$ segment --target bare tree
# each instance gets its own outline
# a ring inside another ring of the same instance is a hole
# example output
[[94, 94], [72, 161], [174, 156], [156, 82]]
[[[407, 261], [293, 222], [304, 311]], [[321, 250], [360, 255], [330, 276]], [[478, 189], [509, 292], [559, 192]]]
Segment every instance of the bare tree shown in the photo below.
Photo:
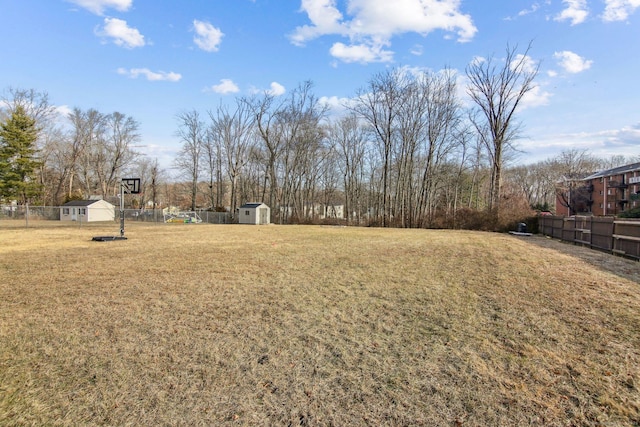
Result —
[[315, 209], [317, 185], [323, 163], [328, 153], [323, 144], [324, 130], [320, 123], [324, 117], [326, 108], [318, 103], [318, 99], [312, 92], [312, 83], [308, 81], [301, 84], [290, 94], [278, 115], [278, 122], [282, 130], [283, 152], [281, 169], [282, 195], [282, 204], [292, 209], [285, 209], [285, 221], [290, 213], [299, 218], [303, 216], [312, 216], [316, 214]]
[[68, 133], [60, 134], [58, 138], [50, 140], [48, 145], [51, 150], [50, 152], [48, 165], [55, 170], [55, 181], [53, 192], [53, 198], [54, 202], [59, 203], [63, 201], [62, 198], [71, 196], [73, 192], [73, 183], [77, 168], [76, 164], [84, 148], [86, 141], [84, 137], [83, 124], [83, 112], [77, 108], [66, 117], [71, 123], [71, 129]]
[[358, 121], [358, 117], [353, 113], [342, 118], [331, 127], [329, 134], [329, 138], [336, 147], [340, 159], [338, 163], [339, 168], [342, 172], [345, 204], [345, 211], [348, 225], [354, 220], [359, 223], [363, 214], [364, 202], [363, 188], [366, 147], [366, 130]]
[[199, 113], [195, 110], [182, 112], [177, 115], [178, 127], [177, 135], [180, 139], [182, 146], [175, 161], [175, 165], [185, 178], [189, 180], [191, 207], [191, 211], [196, 209], [198, 190], [198, 184], [201, 168], [200, 162], [203, 143], [205, 136], [205, 125], [200, 119]]
[[[453, 228], [457, 228], [457, 215], [459, 206], [463, 200], [465, 188], [465, 184], [471, 182], [470, 188], [466, 190], [469, 193], [473, 192], [473, 179], [469, 180], [469, 168], [475, 171], [474, 156], [474, 148], [473, 143], [474, 139], [471, 130], [467, 127], [463, 127], [458, 129], [455, 135], [457, 156], [450, 161], [451, 178], [444, 188], [452, 196], [448, 197], [447, 214], [451, 220], [450, 224]], [[470, 200], [473, 195], [469, 194]]]
[[382, 213], [382, 226], [389, 225], [391, 203], [390, 198], [390, 176], [396, 117], [399, 113], [402, 100], [402, 91], [404, 85], [402, 81], [403, 75], [396, 70], [390, 70], [376, 75], [370, 80], [365, 88], [358, 90], [355, 104], [350, 108], [366, 121], [375, 134], [382, 157], [382, 203], [381, 207]]
[[102, 195], [105, 199], [109, 195], [113, 195], [117, 194], [118, 188], [118, 181], [122, 176], [124, 169], [132, 164], [138, 154], [134, 149], [134, 144], [140, 140], [140, 136], [138, 132], [139, 124], [136, 120], [119, 112], [115, 112], [105, 116], [105, 133], [104, 137], [97, 140], [98, 145], [95, 149], [94, 167]]
[[210, 207], [215, 209], [223, 205], [224, 196], [223, 167], [223, 150], [222, 141], [220, 141], [212, 124], [205, 132], [202, 149], [202, 159], [208, 178], [208, 195]]
[[604, 170], [611, 169], [630, 164], [640, 162], [640, 156], [613, 155], [608, 158], [601, 159], [599, 163], [599, 169]]
[[1, 103], [5, 105], [0, 111], [5, 116], [10, 117], [17, 108], [22, 108], [28, 116], [35, 120], [38, 130], [41, 131], [49, 125], [51, 120], [56, 114], [55, 107], [50, 103], [48, 93], [46, 92], [39, 92], [33, 89], [23, 89], [10, 87], [8, 90], [8, 94], [2, 97]]
[[154, 212], [158, 208], [160, 204], [159, 199], [159, 192], [165, 172], [160, 166], [157, 158], [152, 161], [149, 172], [148, 188], [151, 194], [150, 195]]
[[449, 69], [437, 73], [412, 71], [405, 69], [397, 69], [377, 76], [371, 81], [366, 91], [360, 90], [357, 103], [351, 109], [368, 124], [376, 141], [381, 160], [382, 220], [383, 225], [389, 225], [391, 217], [395, 224], [405, 227], [424, 226], [432, 222], [438, 200], [437, 193], [442, 190], [443, 182], [437, 178], [441, 168], [449, 159], [457, 142], [456, 135], [461, 121], [459, 103], [456, 96], [455, 76]]
[[41, 169], [39, 175], [40, 183], [43, 189], [43, 196], [42, 201], [44, 206], [50, 204], [55, 205], [61, 203], [60, 196], [64, 191], [60, 186], [64, 184], [66, 180], [62, 173], [65, 165], [63, 160], [67, 144], [67, 139], [65, 134], [61, 128], [51, 126], [41, 137], [42, 143], [42, 147], [39, 152], [39, 156], [42, 162]]
[[68, 188], [70, 197], [72, 196], [75, 176], [84, 197], [101, 192], [102, 188], [100, 181], [97, 175], [96, 164], [101, 163], [106, 160], [106, 154], [104, 150], [105, 144], [104, 140], [106, 131], [106, 116], [95, 109], [84, 111], [76, 108], [70, 116], [72, 124], [72, 145], [69, 158], [70, 163], [69, 183]]
[[164, 172], [160, 167], [158, 159], [145, 156], [140, 156], [128, 170], [131, 175], [140, 179], [140, 190], [139, 199], [141, 208], [145, 208], [148, 206], [152, 209], [156, 209], [159, 204], [159, 193], [161, 180], [164, 176]]
[[506, 171], [506, 181], [510, 182], [512, 187], [518, 189], [526, 199], [531, 207], [536, 210], [546, 211], [551, 210], [555, 203], [556, 195], [556, 187], [559, 182], [563, 180], [564, 173], [555, 160], [550, 159], [531, 164], [521, 165], [510, 168]]
[[243, 99], [251, 112], [262, 143], [262, 148], [253, 153], [263, 160], [264, 170], [263, 201], [269, 191], [268, 203], [272, 208], [272, 216], [280, 215], [283, 206], [281, 221], [285, 221], [291, 213], [288, 204], [293, 203], [299, 211], [303, 210], [302, 203], [303, 182], [306, 178], [307, 189], [313, 180], [317, 169], [308, 166], [313, 157], [312, 153], [320, 148], [323, 132], [319, 124], [326, 112], [312, 92], [312, 83], [308, 81], [301, 84], [284, 99], [279, 100], [271, 94], [265, 93], [262, 98]]
[[238, 180], [249, 160], [249, 152], [256, 136], [254, 128], [255, 124], [248, 105], [245, 102], [237, 101], [235, 110], [231, 111], [226, 107], [219, 107], [215, 114], [209, 113], [212, 123], [210, 129], [214, 140], [218, 141], [221, 146], [221, 153], [226, 159], [225, 165], [230, 184], [230, 210], [232, 217], [238, 205]]
[[586, 150], [571, 149], [563, 151], [561, 154], [550, 162], [550, 171], [554, 174], [556, 189], [555, 193], [558, 202], [569, 210], [569, 215], [572, 215], [589, 210], [588, 203], [590, 199], [589, 189], [584, 184], [583, 179], [588, 176], [596, 172], [599, 168], [600, 161], [594, 157]]
[[99, 194], [105, 199], [110, 196], [116, 196], [118, 191], [118, 181], [125, 169], [132, 164], [138, 154], [134, 149], [134, 145], [140, 138], [138, 131], [139, 125], [134, 119], [118, 112], [104, 114], [94, 109], [83, 111], [76, 108], [70, 117], [73, 128], [72, 142], [68, 148], [69, 152], [68, 160], [74, 166], [69, 177], [71, 191], [74, 173], [78, 175], [80, 183], [86, 195]]
[[243, 172], [239, 177], [238, 188], [238, 194], [237, 198], [240, 205], [244, 202], [260, 200], [261, 195], [265, 193], [262, 187], [265, 182], [266, 166], [266, 157], [265, 150], [257, 142], [249, 147], [248, 162]]
[[539, 64], [533, 64], [529, 56], [530, 44], [522, 55], [516, 53], [517, 46], [513, 48], [507, 47], [505, 60], [501, 63], [492, 57], [486, 60], [476, 60], [466, 67], [466, 73], [469, 83], [467, 91], [479, 110], [479, 114], [473, 117], [473, 123], [482, 139], [491, 160], [491, 178], [488, 202], [489, 210], [498, 209], [501, 191], [502, 170], [505, 153], [512, 145], [518, 135], [519, 127], [515, 120], [514, 116], [525, 95], [535, 87], [533, 82], [538, 72]]
[[461, 121], [460, 106], [456, 93], [456, 76], [451, 70], [446, 69], [436, 73], [424, 73], [416, 82], [418, 97], [425, 106], [423, 114], [419, 119], [421, 134], [418, 142], [422, 142], [422, 162], [421, 167], [423, 171], [420, 187], [417, 193], [416, 211], [413, 216], [418, 217], [420, 226], [428, 225], [432, 222], [436, 210], [438, 185], [440, 182], [440, 189], [445, 181], [438, 178], [442, 166], [449, 162], [449, 157], [457, 146], [464, 143], [463, 138], [464, 134], [461, 129]]
[[262, 158], [265, 170], [263, 177], [264, 182], [262, 187], [263, 191], [261, 200], [265, 201], [267, 189], [269, 191], [268, 204], [271, 207], [272, 217], [276, 214], [275, 207], [278, 185], [276, 165], [281, 153], [282, 144], [283, 144], [281, 123], [278, 120], [282, 107], [282, 103], [277, 103], [275, 95], [265, 92], [261, 98], [243, 98], [242, 102], [246, 103], [253, 116], [255, 126], [257, 126], [260, 137], [263, 143], [264, 155], [258, 158]]
[[[423, 90], [426, 86], [421, 84], [422, 76], [407, 76], [402, 82], [402, 100], [399, 105], [397, 119], [394, 125], [397, 137], [392, 149], [393, 159], [392, 166], [394, 170], [395, 186], [394, 202], [392, 208], [393, 216], [399, 219], [399, 224], [403, 227], [412, 227], [416, 219], [416, 193], [415, 182], [420, 174], [418, 170], [420, 161], [420, 148], [426, 132], [428, 99], [426, 99], [427, 93]], [[431, 167], [425, 167], [425, 174], [428, 168], [431, 173]]]

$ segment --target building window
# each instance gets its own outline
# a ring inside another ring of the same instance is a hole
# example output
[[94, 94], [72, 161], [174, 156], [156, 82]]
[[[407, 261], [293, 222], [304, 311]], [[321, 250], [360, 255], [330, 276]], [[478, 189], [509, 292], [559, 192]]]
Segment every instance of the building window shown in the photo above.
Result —
[[599, 193], [601, 195], [603, 195], [603, 191], [601, 189]]
[[611, 208], [611, 204], [609, 202], [607, 205], [608, 210], [609, 209]]
[[250, 211], [248, 210], [247, 210], [245, 211], [245, 215], [248, 215], [246, 216], [250, 215]]
[[63, 215], [69, 215], [69, 208], [63, 208]]
[[86, 208], [79, 208], [79, 214], [82, 215], [86, 215]]
[[601, 203], [600, 202], [599, 206], [602, 210], [603, 207], [603, 204]]

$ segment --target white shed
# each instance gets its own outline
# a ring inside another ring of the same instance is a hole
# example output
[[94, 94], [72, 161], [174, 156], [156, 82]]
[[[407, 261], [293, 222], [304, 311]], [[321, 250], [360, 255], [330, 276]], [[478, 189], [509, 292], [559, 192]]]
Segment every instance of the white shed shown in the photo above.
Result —
[[110, 203], [103, 200], [76, 200], [65, 203], [61, 208], [60, 217], [60, 221], [79, 221], [86, 222], [109, 221], [114, 221], [115, 217], [115, 206]]
[[241, 224], [251, 224], [262, 225], [270, 223], [270, 208], [263, 203], [246, 203], [239, 208], [238, 221]]

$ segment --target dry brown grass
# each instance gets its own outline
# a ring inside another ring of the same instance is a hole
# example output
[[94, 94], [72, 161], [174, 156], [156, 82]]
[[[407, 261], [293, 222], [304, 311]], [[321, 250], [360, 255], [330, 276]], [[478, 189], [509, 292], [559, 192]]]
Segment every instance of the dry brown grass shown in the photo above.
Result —
[[60, 227], [47, 224], [26, 229], [0, 222], [0, 425], [401, 425], [452, 426], [579, 425], [638, 426], [640, 418], [640, 264], [537, 237], [527, 239], [493, 233], [302, 226], [130, 225], [127, 242], [90, 242], [91, 236], [117, 233], [117, 226]]

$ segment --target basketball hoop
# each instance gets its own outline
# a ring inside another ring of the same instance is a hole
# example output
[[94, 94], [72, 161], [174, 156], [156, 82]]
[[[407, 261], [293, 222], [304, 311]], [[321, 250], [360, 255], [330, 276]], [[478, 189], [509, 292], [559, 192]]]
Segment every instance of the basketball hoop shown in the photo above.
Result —
[[124, 224], [125, 220], [124, 209], [124, 194], [140, 194], [140, 186], [141, 178], [122, 178], [120, 184], [120, 236], [96, 236], [91, 240], [98, 241], [103, 241], [124, 240], [128, 239], [124, 235]]

